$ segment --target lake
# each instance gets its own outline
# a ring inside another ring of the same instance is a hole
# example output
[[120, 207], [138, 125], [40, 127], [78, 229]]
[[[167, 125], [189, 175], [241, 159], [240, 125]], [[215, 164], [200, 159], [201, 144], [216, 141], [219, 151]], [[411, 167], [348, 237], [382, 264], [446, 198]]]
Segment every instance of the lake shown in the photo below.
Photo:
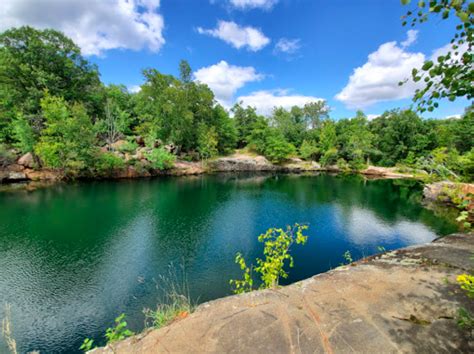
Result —
[[[144, 325], [143, 307], [155, 308], [162, 295], [162, 277], [172, 273], [181, 281], [184, 272], [191, 296], [198, 303], [231, 294], [229, 279], [239, 277], [242, 273], [234, 261], [236, 252], [242, 252], [247, 262], [261, 255], [262, 246], [257, 240], [258, 235], [271, 227], [280, 227], [297, 222], [309, 224], [307, 245], [293, 247], [295, 266], [283, 284], [291, 283], [334, 268], [344, 261], [343, 255], [347, 250], [356, 259], [379, 252], [379, 246], [389, 250], [409, 245], [429, 242], [437, 237], [458, 231], [456, 225], [446, 217], [434, 213], [421, 205], [421, 185], [414, 181], [388, 180], [366, 180], [359, 176], [340, 176], [252, 175], [240, 174], [116, 181], [84, 182], [57, 185], [32, 191], [0, 191], [0, 318], [4, 315], [4, 302], [11, 305], [13, 333], [21, 353], [35, 349], [45, 353], [76, 353], [85, 337], [91, 337], [103, 344], [103, 334], [119, 314], [125, 313], [131, 330], [140, 331]], [[0, 338], [0, 353], [6, 351], [5, 343]]]

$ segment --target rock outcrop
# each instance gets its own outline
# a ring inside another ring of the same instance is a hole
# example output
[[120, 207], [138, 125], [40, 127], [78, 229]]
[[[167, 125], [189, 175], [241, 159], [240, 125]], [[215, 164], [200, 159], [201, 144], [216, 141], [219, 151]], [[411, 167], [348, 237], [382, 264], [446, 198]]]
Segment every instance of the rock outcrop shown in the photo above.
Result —
[[457, 324], [457, 313], [461, 306], [473, 313], [474, 303], [456, 283], [456, 275], [472, 271], [473, 264], [470, 258], [474, 249], [474, 234], [456, 234], [437, 240], [432, 243], [403, 249], [367, 258], [348, 266], [341, 267], [280, 289], [259, 291], [228, 297], [200, 305], [193, 314], [159, 330], [148, 330], [141, 334], [92, 351], [93, 354], [111, 353], [121, 354], [140, 353], [312, 353], [465, 353], [474, 352], [474, 344], [469, 330], [461, 329]]
[[414, 175], [411, 173], [402, 173], [397, 171], [397, 168], [393, 167], [385, 167], [369, 166], [364, 170], [360, 171], [361, 174], [369, 176], [387, 178], [399, 179], [400, 178], [414, 178]]
[[269, 162], [265, 157], [261, 156], [256, 156], [254, 157], [246, 155], [237, 154], [227, 157], [222, 157], [212, 160], [208, 161], [207, 165], [210, 170], [217, 172], [249, 171], [276, 171], [278, 167]]

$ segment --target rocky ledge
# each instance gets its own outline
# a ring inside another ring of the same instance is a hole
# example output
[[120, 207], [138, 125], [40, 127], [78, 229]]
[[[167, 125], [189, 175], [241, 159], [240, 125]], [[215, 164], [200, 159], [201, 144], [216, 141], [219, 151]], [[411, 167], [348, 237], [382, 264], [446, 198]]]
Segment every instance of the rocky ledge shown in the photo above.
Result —
[[151, 330], [103, 348], [96, 348], [92, 353], [242, 353], [346, 353], [350, 352], [379, 353], [433, 353], [474, 352], [474, 341], [470, 331], [460, 328], [456, 322], [458, 309], [462, 306], [473, 313], [474, 304], [456, 284], [456, 275], [473, 271], [474, 234], [455, 234], [424, 245], [411, 247], [370, 257], [279, 289], [259, 291], [225, 298], [200, 305], [193, 314], [159, 330]]

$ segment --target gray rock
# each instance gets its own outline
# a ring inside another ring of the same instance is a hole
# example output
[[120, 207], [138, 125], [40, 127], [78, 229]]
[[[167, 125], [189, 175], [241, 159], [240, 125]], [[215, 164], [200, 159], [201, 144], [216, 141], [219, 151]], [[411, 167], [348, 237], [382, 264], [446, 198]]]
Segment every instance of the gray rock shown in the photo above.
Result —
[[23, 166], [27, 168], [33, 168], [35, 164], [34, 161], [33, 155], [29, 152], [21, 156], [17, 162], [18, 164]]

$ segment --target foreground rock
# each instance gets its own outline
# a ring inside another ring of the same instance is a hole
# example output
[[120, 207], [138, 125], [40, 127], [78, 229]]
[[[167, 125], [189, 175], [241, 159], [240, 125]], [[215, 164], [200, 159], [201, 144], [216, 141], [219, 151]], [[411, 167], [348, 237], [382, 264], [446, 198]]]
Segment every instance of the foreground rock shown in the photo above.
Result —
[[460, 329], [456, 323], [457, 312], [460, 306], [474, 312], [474, 304], [459, 288], [455, 281], [456, 275], [472, 270], [473, 264], [470, 258], [474, 249], [474, 234], [466, 235], [453, 235], [425, 245], [407, 248], [362, 260], [350, 266], [345, 266], [277, 290], [267, 290], [229, 297], [203, 304], [190, 316], [158, 330], [152, 330], [106, 347], [93, 350], [93, 354], [106, 353], [234, 353], [397, 353], [401, 352], [420, 353], [433, 353], [474, 352], [474, 342], [469, 331]]
[[369, 166], [364, 170], [360, 171], [361, 174], [374, 177], [379, 177], [392, 179], [407, 178], [415, 178], [415, 175], [411, 173], [404, 173], [398, 172], [397, 168], [395, 167], [385, 167]]

